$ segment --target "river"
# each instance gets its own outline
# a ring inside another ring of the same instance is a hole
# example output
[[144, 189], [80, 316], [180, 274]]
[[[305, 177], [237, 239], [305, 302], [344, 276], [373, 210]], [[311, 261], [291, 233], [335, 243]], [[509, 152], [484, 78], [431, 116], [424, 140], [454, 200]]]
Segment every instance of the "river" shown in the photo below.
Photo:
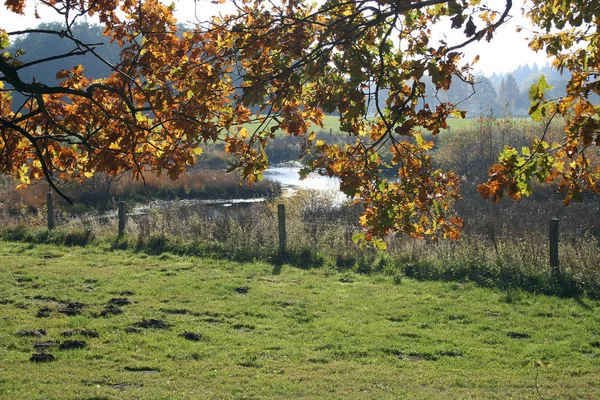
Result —
[[[320, 175], [316, 173], [312, 173], [306, 178], [301, 180], [299, 174], [301, 167], [298, 163], [289, 163], [270, 167], [264, 173], [264, 179], [281, 184], [283, 196], [290, 196], [299, 190], [309, 190], [328, 191], [333, 193], [337, 193], [336, 199], [340, 204], [348, 198], [339, 191], [339, 179]], [[131, 214], [135, 215], [146, 214], [150, 209], [165, 208], [169, 209], [181, 207], [192, 207], [196, 205], [205, 205], [221, 207], [229, 207], [266, 201], [266, 198], [255, 198], [243, 199], [197, 199], [167, 200], [157, 200], [147, 204], [137, 206], [132, 210]]]

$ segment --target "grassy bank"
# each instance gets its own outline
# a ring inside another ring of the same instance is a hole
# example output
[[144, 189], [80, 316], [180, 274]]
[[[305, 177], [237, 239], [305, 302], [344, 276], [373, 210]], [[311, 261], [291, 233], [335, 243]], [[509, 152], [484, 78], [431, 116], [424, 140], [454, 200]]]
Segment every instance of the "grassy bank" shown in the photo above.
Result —
[[600, 396], [600, 304], [593, 301], [555, 298], [521, 292], [483, 289], [471, 284], [419, 282], [380, 275], [366, 276], [327, 268], [306, 270], [255, 262], [246, 264], [164, 254], [159, 257], [98, 247], [62, 247], [0, 242], [0, 315], [0, 397], [8, 399], [50, 398], [63, 399], [309, 398], [484, 398], [595, 398]]
[[[5, 240], [32, 243], [49, 243], [69, 245], [102, 245], [117, 249], [129, 249], [156, 254], [169, 253], [173, 254], [203, 256], [239, 261], [285, 262], [305, 269], [324, 268], [368, 274], [384, 273], [390, 276], [460, 282], [472, 282], [485, 287], [526, 290], [530, 292], [562, 296], [600, 298], [600, 257], [598, 237], [593, 235], [594, 221], [588, 218], [589, 226], [581, 216], [593, 213], [595, 209], [585, 206], [568, 208], [562, 216], [559, 248], [560, 270], [549, 267], [548, 221], [554, 215], [551, 208], [532, 212], [527, 204], [518, 203], [522, 210], [515, 209], [513, 204], [493, 206], [492, 218], [472, 215], [473, 219], [466, 218], [465, 232], [459, 241], [414, 240], [403, 236], [389, 236], [386, 240], [389, 249], [385, 252], [359, 248], [351, 239], [361, 229], [356, 224], [361, 208], [338, 205], [330, 194], [321, 192], [298, 192], [295, 196], [268, 203], [218, 208], [202, 205], [172, 204], [171, 208], [154, 208], [128, 218], [125, 237], [117, 239], [117, 216], [107, 217], [83, 216], [61, 220], [58, 229], [46, 231], [44, 215], [28, 220], [11, 217], [1, 219], [0, 237]], [[283, 260], [278, 256], [277, 203], [286, 204], [287, 252]]]

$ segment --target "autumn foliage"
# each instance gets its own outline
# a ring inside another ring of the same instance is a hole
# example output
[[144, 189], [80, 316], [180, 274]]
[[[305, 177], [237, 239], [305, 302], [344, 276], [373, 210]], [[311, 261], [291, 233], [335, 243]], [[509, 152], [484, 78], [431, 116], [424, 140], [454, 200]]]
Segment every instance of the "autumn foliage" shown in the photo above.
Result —
[[[382, 237], [392, 231], [404, 232], [414, 237], [436, 236], [458, 238], [462, 221], [449, 213], [458, 194], [459, 178], [452, 172], [435, 169], [431, 153], [433, 143], [421, 137], [422, 129], [437, 134], [447, 126], [446, 118], [466, 116], [453, 105], [426, 96], [429, 81], [437, 91], [447, 90], [454, 79], [472, 83], [471, 67], [474, 60], [465, 60], [461, 51], [472, 42], [490, 40], [514, 7], [509, 0], [498, 11], [479, 0], [327, 1], [317, 6], [301, 0], [270, 2], [244, 0], [236, 4], [236, 13], [216, 16], [209, 22], [179, 33], [171, 8], [158, 1], [53, 1], [52, 7], [67, 21], [62, 31], [36, 29], [14, 32], [0, 31], [0, 171], [18, 177], [24, 184], [45, 177], [60, 194], [60, 181], [86, 179], [99, 172], [115, 175], [130, 170], [137, 179], [147, 172], [177, 178], [196, 160], [206, 142], [225, 142], [225, 149], [238, 160], [233, 166], [250, 183], [260, 180], [268, 162], [264, 151], [279, 129], [298, 138], [306, 165], [304, 172], [316, 171], [341, 178], [341, 190], [365, 206], [360, 222], [367, 228], [364, 238]], [[516, 199], [527, 193], [529, 181], [535, 177], [541, 180], [559, 180], [559, 188], [567, 190], [567, 201], [586, 189], [598, 192], [599, 169], [586, 154], [600, 146], [600, 109], [589, 101], [589, 95], [600, 92], [598, 81], [600, 62], [597, 10], [583, 0], [534, 2], [527, 15], [543, 31], [532, 40], [531, 46], [557, 56], [555, 67], [573, 71], [565, 99], [546, 100], [542, 80], [531, 91], [533, 119], [545, 120], [561, 113], [567, 121], [563, 143], [547, 144], [542, 137], [526, 150], [505, 149], [498, 163], [490, 168], [490, 180], [478, 189], [483, 196], [498, 200], [505, 193]], [[73, 23], [85, 16], [96, 18], [103, 26], [107, 41], [120, 44], [120, 61], [109, 64], [112, 72], [107, 78], [89, 79], [81, 66], [56, 72], [62, 83], [55, 86], [42, 82], [24, 82], [19, 72], [46, 60], [22, 63], [19, 52], [4, 51], [17, 34], [58, 35], [72, 43], [73, 50], [55, 58], [95, 53], [95, 43], [83, 43], [72, 32]], [[322, 126], [324, 113], [339, 112], [341, 129], [353, 139], [345, 146], [316, 139], [316, 131]], [[432, 40], [432, 29], [457, 29], [463, 37], [456, 43]], [[15, 13], [29, 12], [23, 0], [5, 0], [5, 8]], [[27, 97], [23, 104], [14, 104], [11, 95], [17, 91]], [[243, 125], [256, 120], [264, 123], [250, 133]], [[376, 105], [375, 115], [365, 115], [370, 102]], [[383, 149], [392, 153], [388, 162], [379, 157]], [[396, 178], [386, 178], [392, 170]]]

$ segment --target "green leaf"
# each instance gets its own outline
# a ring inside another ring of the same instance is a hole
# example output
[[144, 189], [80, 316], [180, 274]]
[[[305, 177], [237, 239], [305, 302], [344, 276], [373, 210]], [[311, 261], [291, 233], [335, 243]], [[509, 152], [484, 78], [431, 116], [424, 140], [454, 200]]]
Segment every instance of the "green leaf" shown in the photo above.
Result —
[[372, 242], [373, 247], [379, 250], [385, 250], [387, 249], [387, 245], [384, 240], [378, 239], [373, 239]]
[[7, 48], [10, 44], [10, 43], [8, 35], [9, 34], [4, 33], [0, 34], [0, 49], [2, 49]]
[[519, 188], [520, 193], [526, 196], [528, 196], [532, 193], [530, 184], [526, 181], [521, 180], [517, 183], [517, 187]]
[[542, 75], [536, 83], [531, 86], [529, 93], [529, 97], [532, 101], [536, 100], [540, 100], [544, 98], [546, 92], [553, 88], [546, 80], [545, 75]]
[[365, 234], [363, 233], [357, 233], [352, 236], [352, 240], [354, 243], [358, 243], [364, 241], [365, 239]]

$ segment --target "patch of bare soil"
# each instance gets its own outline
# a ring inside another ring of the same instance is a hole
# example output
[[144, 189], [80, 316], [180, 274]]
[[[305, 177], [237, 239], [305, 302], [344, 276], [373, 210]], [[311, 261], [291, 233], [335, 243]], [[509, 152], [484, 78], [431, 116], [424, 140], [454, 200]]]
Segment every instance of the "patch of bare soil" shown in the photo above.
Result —
[[17, 336], [34, 337], [39, 337], [46, 336], [48, 332], [44, 329], [36, 329], [34, 330], [24, 330], [16, 333]]
[[30, 357], [30, 361], [38, 363], [55, 361], [55, 357], [51, 354], [45, 353], [35, 353]]
[[145, 320], [135, 323], [134, 326], [135, 327], [147, 329], [153, 328], [158, 329], [169, 329], [170, 325], [165, 322], [166, 321], [154, 319], [148, 319], [150, 320]]
[[86, 342], [81, 340], [66, 340], [62, 342], [61, 342], [59, 346], [60, 351], [61, 350], [82, 349], [86, 347]]
[[99, 337], [99, 333], [95, 331], [91, 330], [76, 330], [74, 331], [65, 331], [60, 334], [64, 337], [68, 337], [75, 336], [79, 335], [91, 338], [97, 338]]

